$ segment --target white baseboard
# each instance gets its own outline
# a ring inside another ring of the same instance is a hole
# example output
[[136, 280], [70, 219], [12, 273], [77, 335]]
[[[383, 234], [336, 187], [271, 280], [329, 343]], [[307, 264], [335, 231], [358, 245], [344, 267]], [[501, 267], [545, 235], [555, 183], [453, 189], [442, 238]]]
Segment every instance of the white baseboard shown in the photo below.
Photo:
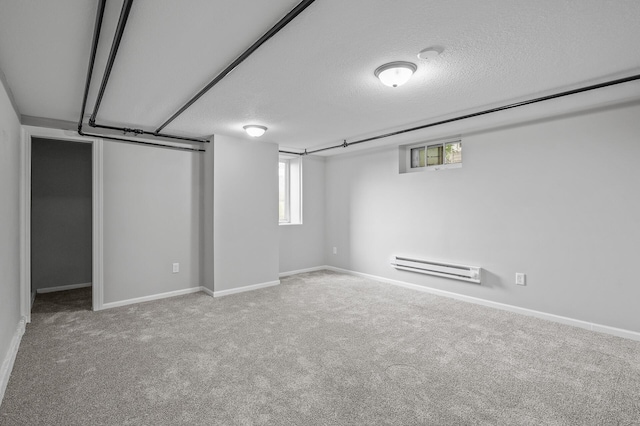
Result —
[[90, 283], [83, 283], [67, 285], [52, 287], [40, 288], [36, 290], [37, 294], [56, 292], [69, 290], [83, 288], [92, 286], [92, 283], [88, 282]]
[[617, 328], [571, 318], [501, 303], [455, 293], [382, 277], [335, 267], [331, 266], [325, 266], [321, 269], [324, 269], [370, 279], [380, 282], [428, 293], [476, 304], [524, 315], [598, 332], [612, 335], [637, 341], [640, 341], [640, 332]]
[[245, 286], [227, 290], [216, 291], [212, 292], [214, 297], [220, 297], [229, 295], [243, 292], [256, 290], [273, 286], [280, 285], [280, 280], [273, 281]]
[[313, 272], [327, 269], [329, 267], [325, 266], [318, 266], [309, 268], [283, 272], [279, 273], [279, 277], [283, 277], [300, 274], [302, 273]]
[[25, 331], [26, 322], [26, 318], [23, 317], [18, 323], [13, 337], [11, 341], [7, 352], [5, 355], [0, 368], [0, 404], [1, 404], [4, 396], [15, 361], [22, 337]]
[[[119, 301], [116, 302], [104, 303], [101, 310], [114, 308], [134, 304], [161, 299], [188, 294], [198, 292], [203, 292], [213, 297], [219, 297], [242, 292], [250, 291], [273, 286], [281, 284], [279, 280], [275, 281], [262, 283], [226, 290], [218, 291], [212, 291], [204, 286], [196, 287], [153, 295]], [[321, 267], [318, 270], [327, 268]]]
[[33, 304], [34, 304], [37, 292], [36, 291], [32, 291], [34, 292], [31, 292], [31, 309], [33, 308]]
[[162, 299], [177, 296], [203, 291], [203, 287], [194, 287], [190, 288], [147, 296], [107, 303], [102, 304], [102, 310], [114, 308], [144, 302]]

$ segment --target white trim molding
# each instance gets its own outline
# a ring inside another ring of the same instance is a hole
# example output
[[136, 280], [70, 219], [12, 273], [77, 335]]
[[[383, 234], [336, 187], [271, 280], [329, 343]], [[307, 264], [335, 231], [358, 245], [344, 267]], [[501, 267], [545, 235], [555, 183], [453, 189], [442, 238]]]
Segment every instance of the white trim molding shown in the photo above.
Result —
[[32, 137], [88, 143], [92, 144], [92, 221], [93, 225], [92, 234], [92, 264], [93, 310], [101, 310], [103, 299], [103, 201], [103, 140], [81, 136], [74, 131], [63, 130], [23, 125], [21, 133], [21, 217], [20, 244], [21, 254], [20, 258], [21, 272], [20, 286], [21, 304], [21, 315], [26, 318], [26, 323], [30, 322], [31, 302], [31, 237], [30, 233], [31, 211], [31, 181]]
[[213, 294], [214, 297], [220, 297], [229, 295], [243, 292], [256, 290], [274, 286], [279, 285], [281, 281], [277, 280], [273, 281], [251, 285], [225, 290], [218, 291], [214, 291]]
[[325, 266], [321, 269], [325, 269], [337, 272], [370, 279], [378, 282], [390, 284], [410, 289], [467, 302], [537, 318], [602, 333], [637, 341], [640, 341], [640, 332], [612, 327], [571, 318], [534, 310], [474, 297], [446, 291], [406, 282], [340, 268], [331, 266]]
[[214, 297], [214, 292], [208, 288], [203, 286], [201, 287], [201, 291], [208, 295], [212, 297]]
[[93, 310], [102, 310], [104, 294], [104, 254], [103, 246], [104, 242], [103, 223], [103, 184], [104, 180], [103, 176], [103, 140], [97, 139], [92, 142], [92, 169], [93, 177], [92, 200], [92, 237], [93, 241], [92, 252], [92, 304]]
[[7, 352], [5, 355], [0, 368], [0, 404], [1, 404], [4, 396], [15, 361], [22, 337], [24, 335], [26, 324], [26, 317], [22, 317], [20, 321], [18, 322], [17, 327], [10, 344]]
[[82, 288], [91, 287], [93, 283], [81, 283], [77, 284], [73, 284], [52, 287], [40, 288], [35, 291], [39, 294], [64, 291]]
[[25, 318], [27, 323], [31, 323], [31, 307], [32, 303], [31, 278], [31, 265], [30, 261], [31, 245], [31, 139], [31, 135], [23, 125], [21, 132], [21, 163], [20, 186], [20, 286], [21, 316]]
[[119, 301], [106, 303], [102, 303], [102, 309], [109, 309], [134, 304], [151, 301], [167, 298], [189, 294], [203, 291], [203, 287], [193, 287], [189, 288], [146, 296]]
[[279, 277], [285, 277], [299, 274], [303, 273], [319, 271], [328, 269], [328, 267], [326, 266], [316, 266], [318, 267], [314, 267], [296, 270], [283, 272], [279, 273]]

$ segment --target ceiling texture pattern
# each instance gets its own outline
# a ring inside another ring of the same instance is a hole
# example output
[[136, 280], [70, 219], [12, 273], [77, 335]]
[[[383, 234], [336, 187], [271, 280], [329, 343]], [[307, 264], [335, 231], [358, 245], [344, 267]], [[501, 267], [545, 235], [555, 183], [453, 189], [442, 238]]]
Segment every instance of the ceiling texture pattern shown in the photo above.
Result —
[[[246, 124], [263, 124], [270, 130], [258, 141], [277, 142], [282, 149], [301, 152], [417, 125], [640, 73], [640, 24], [640, 1], [556, 0], [431, 1], [417, 0], [317, 0], [164, 129], [168, 133], [203, 139], [218, 133], [247, 139], [242, 127]], [[216, 1], [134, 0], [97, 120], [103, 124], [153, 131], [298, 4], [299, 0], [250, 0]], [[77, 122], [80, 111], [98, 1], [80, 0], [33, 1], [0, 0], [0, 66], [22, 116]], [[122, 0], [108, 0], [106, 6], [86, 112], [93, 108], [122, 5]], [[410, 61], [419, 67], [409, 83], [397, 88], [384, 87], [373, 73], [378, 66], [391, 61]], [[640, 84], [636, 81], [558, 105], [564, 108], [640, 97]], [[416, 58], [419, 50], [437, 46], [443, 53], [431, 61]], [[540, 106], [539, 111], [558, 112], [550, 107]]]

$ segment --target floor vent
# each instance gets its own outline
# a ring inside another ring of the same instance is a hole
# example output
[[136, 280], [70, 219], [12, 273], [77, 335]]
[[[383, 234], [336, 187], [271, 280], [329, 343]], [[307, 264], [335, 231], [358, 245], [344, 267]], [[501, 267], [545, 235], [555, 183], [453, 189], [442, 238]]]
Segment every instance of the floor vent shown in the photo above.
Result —
[[396, 256], [392, 259], [391, 263], [396, 269], [444, 277], [480, 284], [481, 282], [481, 268], [476, 266], [461, 265], [448, 263]]

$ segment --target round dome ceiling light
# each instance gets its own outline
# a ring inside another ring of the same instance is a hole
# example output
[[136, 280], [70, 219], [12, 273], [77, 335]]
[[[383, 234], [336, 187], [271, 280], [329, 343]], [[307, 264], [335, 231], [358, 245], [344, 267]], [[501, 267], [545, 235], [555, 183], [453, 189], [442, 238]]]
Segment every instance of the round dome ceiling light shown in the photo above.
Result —
[[390, 87], [397, 87], [406, 83], [417, 69], [417, 67], [414, 63], [398, 61], [385, 64], [377, 68], [374, 73], [376, 77], [378, 77], [383, 84]]
[[267, 127], [259, 125], [246, 125], [242, 127], [247, 133], [249, 135], [253, 137], [259, 137], [263, 135], [267, 130]]

